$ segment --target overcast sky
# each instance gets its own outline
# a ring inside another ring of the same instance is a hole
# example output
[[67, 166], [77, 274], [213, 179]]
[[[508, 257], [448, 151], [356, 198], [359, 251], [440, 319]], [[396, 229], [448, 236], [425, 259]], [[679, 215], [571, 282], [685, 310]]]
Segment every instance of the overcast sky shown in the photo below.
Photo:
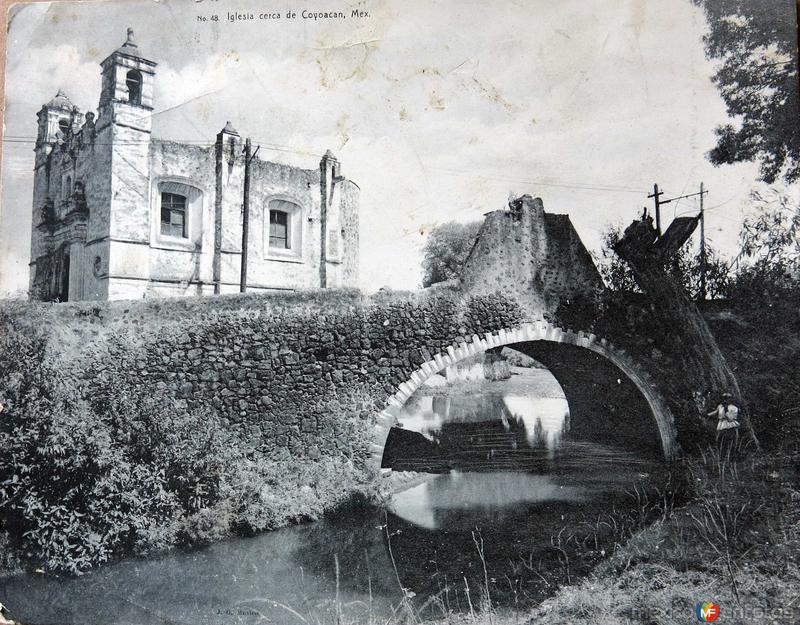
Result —
[[[342, 160], [344, 173], [361, 187], [361, 280], [363, 288], [418, 288], [421, 279], [420, 258], [427, 231], [441, 222], [478, 220], [483, 213], [505, 207], [510, 193], [540, 196], [548, 212], [568, 213], [588, 248], [597, 252], [602, 231], [610, 224], [626, 223], [640, 212], [654, 181], [673, 195], [694, 192], [702, 180], [708, 189], [708, 236], [719, 248], [732, 251], [758, 168], [751, 164], [714, 168], [704, 156], [714, 144], [713, 128], [726, 120], [724, 105], [709, 78], [713, 68], [704, 56], [701, 39], [706, 27], [702, 13], [687, 0], [618, 0], [603, 2], [534, 0], [316, 1], [166, 1], [40, 4], [25, 7], [13, 17], [8, 38], [6, 136], [29, 138], [31, 143], [4, 143], [0, 244], [1, 293], [27, 288], [36, 112], [61, 87], [83, 111], [96, 110], [100, 85], [99, 62], [125, 40], [126, 26], [134, 27], [141, 51], [157, 63], [154, 135], [174, 140], [209, 141], [230, 120], [240, 133], [262, 146], [260, 157], [314, 169], [328, 147]], [[343, 10], [349, 19], [338, 21], [287, 20], [227, 22], [226, 13], [304, 10]], [[694, 199], [667, 206], [666, 217], [696, 209]], [[370, 11], [369, 19], [350, 19], [352, 7]], [[219, 14], [220, 22], [198, 22], [196, 15]]]

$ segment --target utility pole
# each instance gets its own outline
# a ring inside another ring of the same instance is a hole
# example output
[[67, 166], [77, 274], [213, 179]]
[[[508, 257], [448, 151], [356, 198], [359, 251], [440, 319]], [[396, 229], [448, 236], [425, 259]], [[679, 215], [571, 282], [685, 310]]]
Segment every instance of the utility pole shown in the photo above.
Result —
[[257, 147], [255, 153], [251, 154], [251, 141], [248, 137], [245, 142], [245, 149], [244, 147], [245, 160], [243, 202], [242, 242], [241, 261], [240, 286], [240, 292], [245, 293], [247, 288], [248, 248], [249, 232], [249, 206], [250, 192], [251, 162], [258, 152], [261, 146]]
[[245, 158], [243, 205], [242, 239], [241, 248], [240, 287], [240, 292], [244, 293], [247, 289], [248, 240], [249, 230], [249, 209], [250, 175], [251, 149], [251, 139], [247, 137], [244, 150]]
[[703, 182], [701, 182], [699, 196], [700, 200], [700, 285], [699, 300], [706, 300], [706, 259], [705, 233], [704, 218], [704, 194], [708, 192], [704, 188]]
[[661, 234], [661, 230], [660, 207], [665, 204], [670, 202], [673, 200], [660, 200], [660, 196], [663, 195], [663, 191], [659, 191], [657, 184], [654, 184], [654, 192], [646, 197], [653, 198], [655, 205], [655, 214], [656, 230], [659, 237]]

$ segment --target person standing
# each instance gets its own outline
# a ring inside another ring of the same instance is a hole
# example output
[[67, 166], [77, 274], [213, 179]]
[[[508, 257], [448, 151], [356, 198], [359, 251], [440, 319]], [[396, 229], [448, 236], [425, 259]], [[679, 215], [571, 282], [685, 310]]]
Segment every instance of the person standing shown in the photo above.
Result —
[[716, 440], [722, 449], [734, 449], [738, 444], [740, 422], [739, 421], [739, 409], [733, 401], [730, 393], [724, 393], [721, 401], [713, 412], [708, 413], [709, 416], [717, 415]]

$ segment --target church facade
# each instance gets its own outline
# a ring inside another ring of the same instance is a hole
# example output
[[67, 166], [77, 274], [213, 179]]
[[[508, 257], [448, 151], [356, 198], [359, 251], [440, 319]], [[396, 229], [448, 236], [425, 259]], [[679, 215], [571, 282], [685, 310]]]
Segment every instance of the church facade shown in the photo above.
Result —
[[[98, 112], [81, 113], [61, 91], [39, 111], [35, 157], [30, 284], [30, 298], [51, 301], [128, 299], [155, 296], [205, 295], [240, 291], [245, 173], [244, 140], [229, 123], [219, 132], [213, 145], [203, 146], [157, 139], [151, 133], [157, 63], [144, 57], [129, 30], [127, 41], [102, 62], [102, 83]], [[358, 283], [359, 187], [342, 176], [340, 162], [328, 151], [314, 168], [304, 169], [252, 157], [250, 166], [246, 283], [248, 291], [275, 291], [327, 287], [356, 287]]]

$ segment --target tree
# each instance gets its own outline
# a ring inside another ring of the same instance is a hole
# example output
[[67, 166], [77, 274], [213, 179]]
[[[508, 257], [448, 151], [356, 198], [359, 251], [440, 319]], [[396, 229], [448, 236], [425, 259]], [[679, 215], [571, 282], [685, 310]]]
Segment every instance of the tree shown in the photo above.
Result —
[[619, 257], [612, 247], [621, 239], [621, 228], [617, 225], [609, 226], [603, 234], [603, 240], [601, 250], [601, 259], [599, 270], [606, 285], [611, 291], [637, 292], [639, 289], [629, 265]]
[[782, 177], [789, 183], [800, 179], [800, 126], [798, 122], [797, 43], [797, 26], [792, 4], [785, 2], [744, 2], [740, 0], [691, 0], [704, 10], [710, 31], [704, 36], [706, 56], [719, 64], [712, 80], [718, 88], [733, 122], [716, 128], [717, 144], [708, 155], [715, 165], [749, 161], [760, 161], [762, 179], [769, 184]]
[[737, 272], [729, 290], [729, 296], [741, 300], [751, 299], [760, 303], [776, 298], [784, 298], [788, 292], [800, 293], [800, 200], [797, 189], [791, 190], [774, 186], [765, 189], [753, 191], [751, 197], [755, 211], [743, 221], [740, 232], [740, 251], [734, 262], [737, 266]]
[[[611, 226], [604, 232], [601, 253], [600, 273], [609, 289], [616, 291], [639, 292], [640, 290], [632, 270], [628, 263], [620, 258], [614, 250], [614, 246], [622, 238], [620, 226]], [[693, 253], [684, 245], [676, 255], [664, 263], [663, 270], [693, 298], [698, 298], [700, 293], [700, 281], [702, 262], [699, 253]], [[725, 295], [730, 276], [730, 265], [710, 246], [706, 244], [706, 289], [707, 297], [714, 299]]]
[[765, 190], [755, 190], [750, 194], [757, 213], [744, 219], [740, 232], [741, 256], [781, 267], [788, 270], [795, 269], [800, 265], [800, 203], [796, 195], [786, 189], [772, 187]]
[[424, 255], [422, 263], [423, 271], [423, 286], [427, 287], [436, 283], [460, 277], [461, 269], [471, 250], [483, 222], [460, 223], [456, 222], [447, 222], [432, 229], [424, 246]]
[[[682, 285], [670, 275], [666, 268], [671, 266], [673, 260], [691, 234], [698, 221], [687, 223], [688, 217], [684, 221], [681, 227], [674, 229], [670, 227], [662, 236], [645, 220], [634, 221], [613, 246], [614, 251], [628, 264], [637, 283], [651, 307], [651, 315], [660, 321], [670, 339], [664, 343], [680, 361], [684, 389], [682, 401], [684, 413], [693, 415], [692, 423], [686, 423], [684, 435], [694, 429], [698, 436], [693, 442], [702, 441], [702, 433], [710, 398], [719, 396], [725, 392], [730, 393], [741, 408], [740, 419], [753, 440], [757, 444], [748, 413], [742, 401], [742, 395], [736, 375], [725, 359], [705, 319]], [[675, 396], [673, 403], [680, 400]]]

